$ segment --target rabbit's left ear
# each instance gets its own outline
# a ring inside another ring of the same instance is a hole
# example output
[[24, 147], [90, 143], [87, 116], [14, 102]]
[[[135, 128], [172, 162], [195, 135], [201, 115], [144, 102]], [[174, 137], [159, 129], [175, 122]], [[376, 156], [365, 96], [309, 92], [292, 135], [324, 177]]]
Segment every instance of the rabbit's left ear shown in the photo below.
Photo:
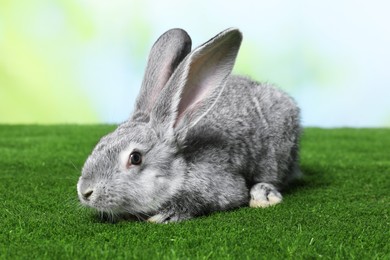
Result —
[[222, 32], [190, 53], [177, 68], [164, 89], [164, 93], [161, 93], [159, 100], [152, 112], [152, 118], [160, 125], [176, 128], [189, 128], [193, 126], [207, 114], [213, 107], [223, 90], [227, 78], [230, 74], [233, 68], [235, 61], [242, 39], [242, 35], [238, 29], [231, 28]]
[[191, 50], [191, 39], [188, 34], [184, 30], [176, 28], [168, 31], [161, 35], [154, 44], [150, 52], [141, 88], [136, 102], [135, 113], [139, 112], [149, 114], [157, 100], [160, 93], [179, 64]]

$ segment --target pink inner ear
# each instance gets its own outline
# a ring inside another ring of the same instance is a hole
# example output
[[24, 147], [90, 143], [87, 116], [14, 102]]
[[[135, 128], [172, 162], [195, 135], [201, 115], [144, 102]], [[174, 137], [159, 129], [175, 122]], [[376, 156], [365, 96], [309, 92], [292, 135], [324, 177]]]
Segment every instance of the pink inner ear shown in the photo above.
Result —
[[178, 109], [178, 120], [182, 118], [183, 114], [194, 110], [199, 102], [206, 99], [207, 97], [218, 82], [217, 81], [218, 75], [215, 71], [215, 60], [212, 60], [213, 56], [208, 58], [204, 54], [203, 57], [198, 58], [195, 62], [192, 63], [190, 69], [188, 73], [187, 81], [185, 84]]

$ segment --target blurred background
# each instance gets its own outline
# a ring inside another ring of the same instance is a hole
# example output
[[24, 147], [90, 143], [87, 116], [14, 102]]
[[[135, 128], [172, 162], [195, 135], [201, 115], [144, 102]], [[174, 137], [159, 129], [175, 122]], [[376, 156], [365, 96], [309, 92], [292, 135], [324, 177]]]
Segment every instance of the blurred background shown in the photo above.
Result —
[[110, 0], [34, 0], [22, 1], [0, 0], [0, 124], [101, 123], [119, 123], [127, 119], [132, 110], [141, 83], [149, 49], [157, 38], [168, 29], [178, 27], [185, 29], [192, 36], [194, 48], [228, 27], [238, 27], [243, 32], [244, 40], [233, 72], [248, 75], [257, 80], [273, 83], [285, 90], [296, 99], [302, 110], [302, 122], [304, 126], [335, 127], [390, 127], [390, 4], [386, 1], [245, 1], [229, 1], [225, 0], [209, 1], [181, 1], [177, 0], [159, 1], [146, 0], [138, 1]]

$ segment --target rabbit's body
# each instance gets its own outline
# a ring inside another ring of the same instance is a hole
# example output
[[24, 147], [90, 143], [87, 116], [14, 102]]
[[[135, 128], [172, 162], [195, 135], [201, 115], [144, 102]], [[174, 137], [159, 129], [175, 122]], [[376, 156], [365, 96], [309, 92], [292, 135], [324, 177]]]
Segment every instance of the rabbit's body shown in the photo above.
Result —
[[[180, 191], [162, 207], [164, 214], [154, 218], [158, 222], [169, 216], [180, 220], [215, 211], [225, 210], [248, 205], [250, 197], [249, 192], [253, 185], [259, 183], [267, 183], [279, 188], [286, 185], [288, 181], [299, 174], [299, 169], [297, 164], [298, 138], [280, 138], [284, 137], [297, 137], [300, 131], [299, 120], [299, 110], [293, 100], [283, 92], [273, 86], [256, 82], [244, 77], [230, 76], [222, 93], [215, 105], [202, 120], [187, 133], [187, 138], [183, 143], [179, 142], [180, 152], [187, 166], [186, 176]], [[273, 202], [262, 201], [262, 206], [268, 206]]]
[[[249, 79], [230, 75], [242, 36], [237, 30], [232, 29], [223, 32], [188, 55], [188, 35], [180, 30], [170, 30], [160, 38], [152, 49], [145, 77], [133, 116], [116, 130], [102, 139], [86, 162], [78, 186], [80, 201], [84, 204], [104, 212], [115, 214], [127, 213], [139, 216], [148, 216], [151, 222], [179, 221], [216, 211], [231, 209], [246, 205], [254, 207], [263, 207], [279, 203], [282, 198], [278, 190], [298, 173], [299, 110], [293, 100], [283, 92], [267, 84], [260, 84]], [[166, 48], [167, 42], [172, 45], [172, 50], [163, 52], [160, 48]]]

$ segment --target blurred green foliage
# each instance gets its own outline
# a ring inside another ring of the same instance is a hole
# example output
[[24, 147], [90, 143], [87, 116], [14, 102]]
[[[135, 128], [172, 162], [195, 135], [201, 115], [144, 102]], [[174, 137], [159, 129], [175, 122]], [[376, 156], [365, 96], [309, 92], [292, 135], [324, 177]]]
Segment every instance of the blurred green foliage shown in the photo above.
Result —
[[76, 54], [74, 47], [88, 40], [94, 34], [94, 26], [79, 4], [75, 1], [63, 0], [58, 1], [40, 0], [19, 1], [1, 0], [0, 6], [0, 123], [89, 123], [98, 121], [98, 117], [82, 90], [77, 84], [77, 73], [73, 70]]

